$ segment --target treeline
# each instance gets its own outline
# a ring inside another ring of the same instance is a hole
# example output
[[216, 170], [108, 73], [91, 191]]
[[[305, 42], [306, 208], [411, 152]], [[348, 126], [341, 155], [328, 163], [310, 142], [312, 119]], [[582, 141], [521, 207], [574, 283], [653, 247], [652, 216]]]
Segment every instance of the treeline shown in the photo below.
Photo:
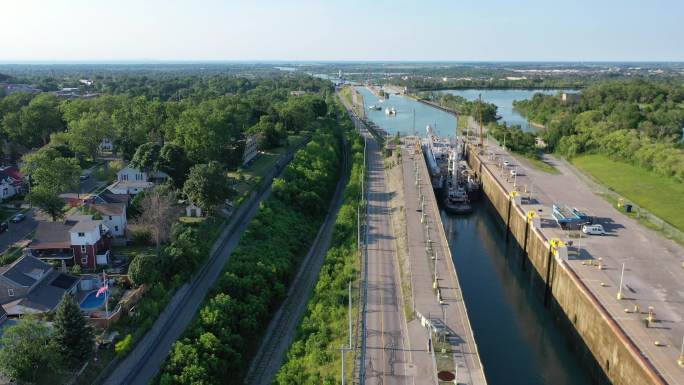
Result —
[[431, 101], [437, 103], [441, 106], [455, 111], [462, 115], [472, 116], [474, 119], [479, 120], [481, 115], [483, 123], [485, 123], [496, 121], [497, 107], [494, 103], [488, 103], [478, 100], [470, 101], [460, 95], [456, 95], [445, 92], [424, 91], [416, 94], [418, 98]]
[[[511, 80], [503, 78], [495, 78], [487, 76], [479, 78], [449, 79], [444, 82], [442, 78], [434, 77], [412, 77], [405, 80], [401, 78], [391, 78], [390, 84], [406, 87], [412, 92], [416, 92], [451, 89], [551, 89], [564, 88], [575, 89], [582, 88], [596, 79], [592, 77], [588, 77], [570, 76], [566, 77], [544, 76], [537, 76], [525, 79], [515, 80]], [[519, 74], [514, 73], [509, 76], [521, 77]]]
[[182, 339], [176, 342], [161, 375], [160, 384], [239, 384], [246, 373], [249, 361], [258, 347], [258, 342], [274, 311], [282, 301], [299, 263], [317, 232], [335, 188], [342, 162], [342, 131], [333, 119], [328, 119], [326, 129], [317, 130], [306, 147], [298, 151], [282, 177], [274, 181], [272, 195], [260, 208], [227, 263], [220, 278]]
[[544, 125], [541, 135], [549, 148], [569, 157], [586, 152], [599, 152], [618, 160], [630, 162], [665, 176], [670, 176], [684, 182], [684, 153], [682, 149], [682, 131], [684, 127], [684, 87], [636, 80], [632, 81], [620, 81], [592, 86], [582, 91], [578, 101], [563, 103], [558, 96], [536, 95], [530, 100], [514, 102], [515, 107], [533, 121]]
[[[352, 169], [349, 181], [346, 187], [344, 203], [341, 207], [336, 222], [330, 248], [327, 253], [316, 285], [307, 306], [307, 311], [300, 324], [297, 336], [289, 350], [287, 357], [274, 382], [279, 385], [312, 385], [336, 383], [339, 379], [340, 361], [339, 346], [345, 345], [348, 337], [347, 321], [348, 317], [348, 283], [356, 281], [358, 256], [356, 243], [357, 223], [357, 209], [360, 203], [363, 161], [363, 141], [359, 134], [354, 134], [352, 142]], [[347, 118], [344, 123], [351, 127], [351, 121]]]
[[[190, 159], [206, 161], [213, 160], [235, 166], [242, 149], [240, 144], [246, 133], [263, 134], [263, 147], [275, 146], [285, 138], [287, 130], [296, 131], [309, 129], [316, 117], [323, 116], [327, 111], [326, 101], [331, 87], [309, 77], [255, 79], [218, 77], [206, 79], [198, 77], [193, 84], [193, 97], [179, 101], [137, 94], [128, 85], [116, 83], [122, 94], [105, 96], [89, 99], [61, 100], [51, 93], [30, 94], [18, 92], [0, 99], [0, 136], [9, 152], [16, 152], [52, 143], [68, 155], [74, 155], [82, 159], [91, 159], [97, 152], [102, 139], [108, 138], [113, 142], [115, 151], [125, 159], [131, 159], [137, 147], [146, 142], [175, 142], [183, 148]], [[298, 97], [291, 97], [288, 92], [300, 89], [314, 93]], [[150, 80], [171, 87], [180, 79]]]

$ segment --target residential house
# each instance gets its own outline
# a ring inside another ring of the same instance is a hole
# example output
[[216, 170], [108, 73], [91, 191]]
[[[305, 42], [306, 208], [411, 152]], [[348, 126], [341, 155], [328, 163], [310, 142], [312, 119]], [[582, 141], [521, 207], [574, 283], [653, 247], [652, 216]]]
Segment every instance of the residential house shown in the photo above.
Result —
[[13, 316], [28, 314], [45, 313], [53, 311], [58, 305], [65, 293], [76, 294], [79, 278], [74, 276], [57, 271], [52, 265], [28, 255], [24, 255], [11, 264], [0, 267], [0, 303], [6, 315]]
[[109, 137], [104, 137], [101, 142], [99, 146], [99, 151], [102, 153], [109, 153], [113, 152], [114, 148], [113, 140]]
[[111, 251], [110, 239], [111, 235], [110, 229], [100, 220], [93, 219], [91, 215], [73, 215], [63, 221], [55, 222], [38, 222], [34, 237], [28, 247], [29, 254], [37, 258], [47, 261], [60, 261], [67, 266], [79, 265], [85, 269], [94, 269], [99, 265], [108, 264]]
[[117, 173], [117, 180], [107, 188], [110, 191], [115, 194], [123, 194], [136, 195], [146, 189], [153, 187], [157, 183], [162, 182], [169, 177], [166, 173], [160, 172], [153, 172], [149, 173], [139, 169], [130, 166], [126, 166]]
[[0, 167], [0, 202], [4, 201], [24, 192], [24, 183], [23, 176], [16, 167], [8, 166], [10, 167]]
[[242, 165], [245, 166], [249, 164], [258, 154], [257, 135], [251, 135], [246, 138], [244, 151], [243, 156], [243, 161]]
[[202, 217], [203, 213], [202, 209], [198, 206], [192, 203], [188, 204], [185, 209], [187, 218], [188, 217]]
[[127, 222], [126, 203], [96, 203], [88, 205], [90, 206], [88, 207], [97, 212], [101, 215], [103, 223], [107, 226], [114, 237], [124, 237], [126, 233]]

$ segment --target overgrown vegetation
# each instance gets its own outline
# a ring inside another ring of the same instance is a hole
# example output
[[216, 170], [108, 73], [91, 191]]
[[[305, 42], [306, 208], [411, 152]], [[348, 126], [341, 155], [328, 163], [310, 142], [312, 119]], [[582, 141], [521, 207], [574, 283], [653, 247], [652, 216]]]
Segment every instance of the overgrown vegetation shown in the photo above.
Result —
[[[298, 329], [298, 334], [287, 355], [286, 361], [279, 371], [274, 383], [280, 385], [302, 385], [335, 384], [339, 378], [340, 362], [339, 346], [345, 345], [348, 337], [347, 321], [348, 317], [348, 295], [347, 285], [357, 280], [358, 256], [356, 243], [357, 221], [357, 209], [360, 203], [360, 197], [363, 160], [363, 139], [356, 133], [352, 142], [352, 170], [345, 192], [345, 200], [341, 207], [336, 221], [331, 245], [327, 253], [315, 288], [307, 306], [307, 311]], [[351, 126], [351, 122], [347, 119], [344, 123]]]
[[245, 374], [249, 360], [258, 347], [258, 341], [274, 310], [282, 300], [287, 287], [316, 232], [335, 188], [342, 156], [342, 132], [334, 119], [327, 119], [324, 125], [328, 129], [320, 129], [314, 133], [311, 141], [303, 149], [299, 150], [281, 178], [274, 181], [272, 195], [261, 207], [229, 259], [220, 278], [182, 339], [176, 342], [166, 364], [160, 379], [161, 384], [180, 384], [239, 383]]

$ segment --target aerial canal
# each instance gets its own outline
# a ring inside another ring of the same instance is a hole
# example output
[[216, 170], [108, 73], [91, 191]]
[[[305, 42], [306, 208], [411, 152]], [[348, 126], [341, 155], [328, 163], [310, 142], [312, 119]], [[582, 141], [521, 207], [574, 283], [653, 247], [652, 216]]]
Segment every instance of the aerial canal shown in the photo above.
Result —
[[[442, 212], [442, 218], [463, 290], [466, 304], [489, 385], [583, 385], [592, 383], [579, 360], [569, 347], [569, 341], [554, 322], [552, 315], [544, 309], [534, 281], [527, 272], [521, 271], [517, 245], [513, 242], [506, 246], [504, 229], [500, 220], [486, 202], [475, 204], [475, 212], [469, 216], [455, 217]], [[379, 103], [378, 98], [365, 88], [357, 88], [363, 94], [366, 107], [379, 104], [383, 109], [379, 111], [366, 111], [369, 118], [391, 134], [398, 132], [404, 135], [416, 132], [424, 136], [426, 124], [437, 125], [438, 134], [446, 136], [455, 134], [456, 120], [454, 116], [405, 97], [393, 95], [383, 103]], [[398, 111], [396, 116], [387, 116], [384, 111], [385, 107], [394, 107]], [[483, 93], [483, 100], [496, 103]], [[530, 98], [534, 92], [527, 91]], [[415, 129], [413, 123], [415, 110]]]

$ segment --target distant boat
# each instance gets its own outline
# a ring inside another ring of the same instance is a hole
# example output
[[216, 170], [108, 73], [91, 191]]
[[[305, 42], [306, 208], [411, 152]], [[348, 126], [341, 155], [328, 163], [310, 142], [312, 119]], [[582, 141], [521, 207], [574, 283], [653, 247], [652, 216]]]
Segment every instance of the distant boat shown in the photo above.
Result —
[[496, 116], [495, 114], [495, 119], [498, 120], [502, 119], [502, 116], [498, 114]]
[[384, 99], [380, 98], [379, 101], [380, 103], [384, 103]]
[[380, 106], [372, 105], [368, 107], [371, 110], [381, 110], [381, 107]]
[[385, 111], [386, 115], [396, 115], [397, 113], [396, 109], [393, 107], [389, 108], [386, 108]]

